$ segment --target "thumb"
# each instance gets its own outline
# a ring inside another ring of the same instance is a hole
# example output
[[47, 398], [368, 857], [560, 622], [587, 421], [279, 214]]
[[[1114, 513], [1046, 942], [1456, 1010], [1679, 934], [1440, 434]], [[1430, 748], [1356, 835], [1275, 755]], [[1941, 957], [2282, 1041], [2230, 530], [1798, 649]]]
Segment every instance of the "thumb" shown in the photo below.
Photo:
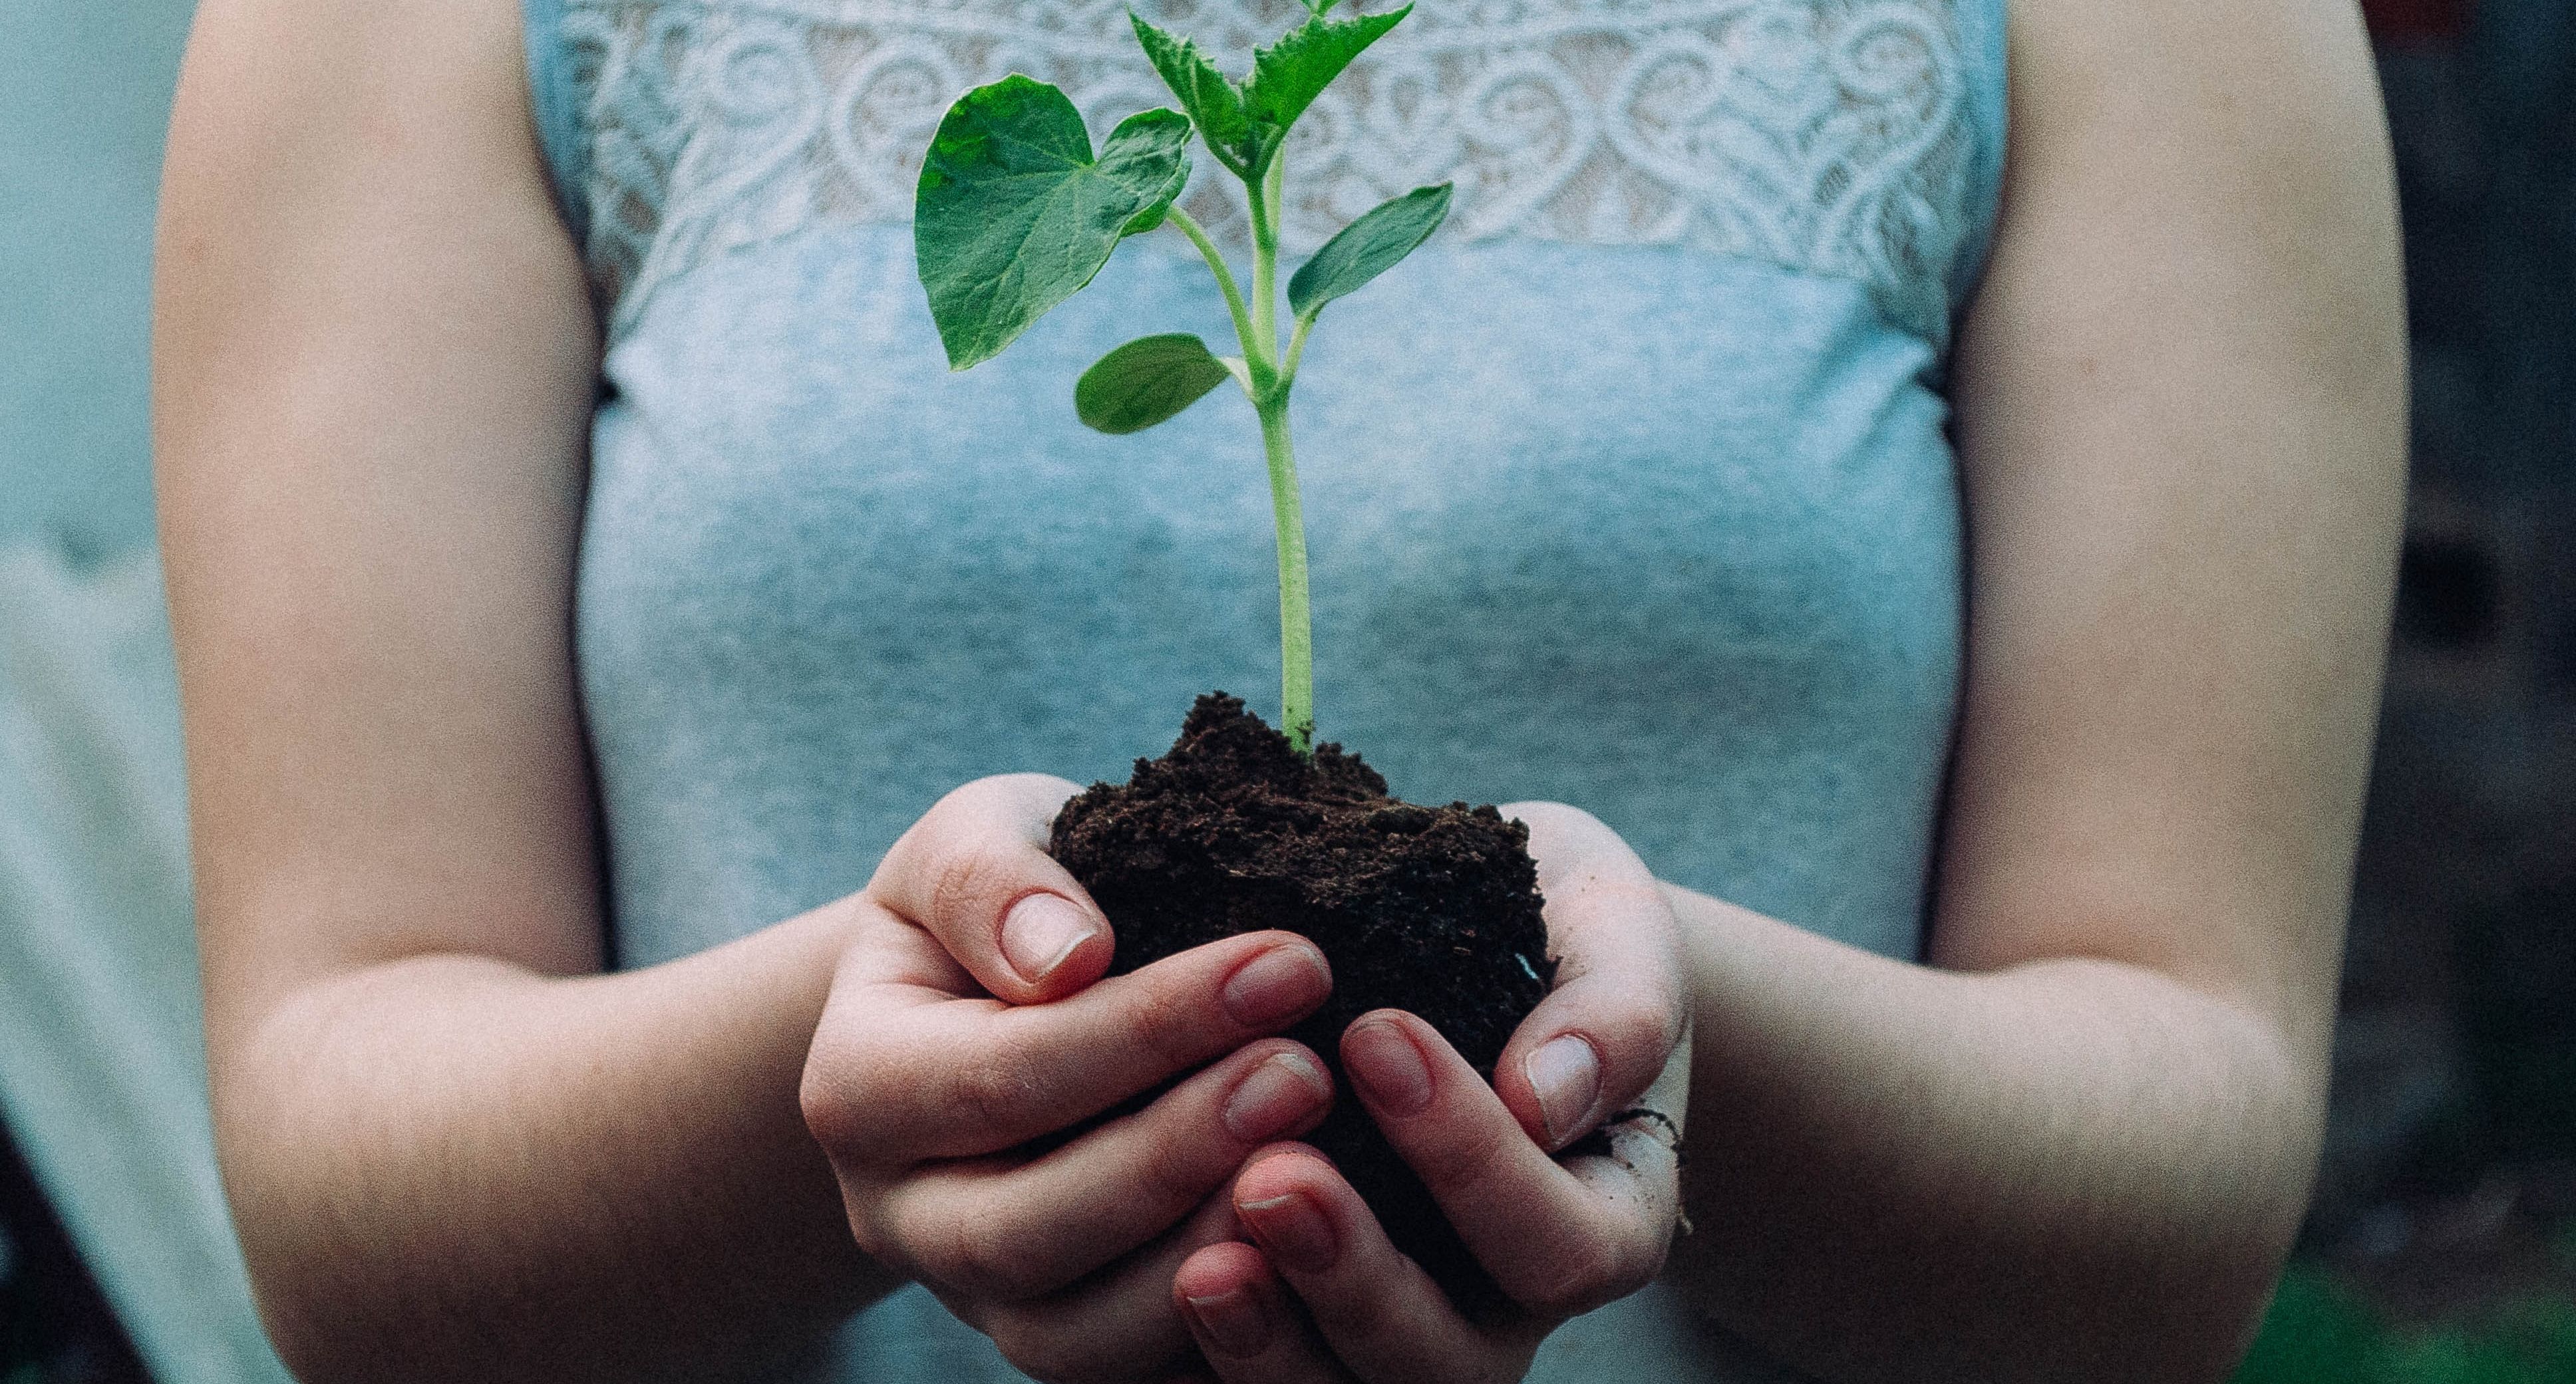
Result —
[[1607, 1116], [1633, 1104], [1658, 1082], [1689, 1038], [1678, 925], [1653, 875], [1615, 832], [1588, 814], [1559, 803], [1521, 803], [1502, 810], [1529, 825], [1550, 936], [1560, 962], [1556, 986], [1517, 1029], [1495, 1067], [1496, 1092], [1536, 1142], [1553, 1153], [1582, 1136]]
[[1085, 891], [1045, 850], [1053, 817], [1078, 787], [1064, 778], [1022, 773], [975, 780], [947, 794], [897, 840], [865, 890], [879, 905], [928, 932], [992, 995], [1011, 1004], [1039, 1003], [1075, 994], [1107, 972], [1113, 949], [1111, 926]]

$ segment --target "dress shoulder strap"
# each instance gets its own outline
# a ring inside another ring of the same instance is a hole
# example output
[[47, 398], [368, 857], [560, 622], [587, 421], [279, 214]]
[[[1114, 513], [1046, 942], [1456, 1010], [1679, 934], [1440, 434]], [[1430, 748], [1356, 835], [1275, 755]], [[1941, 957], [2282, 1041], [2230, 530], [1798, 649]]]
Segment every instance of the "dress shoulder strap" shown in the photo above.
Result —
[[1967, 202], [1969, 225], [1948, 277], [1953, 315], [1965, 309], [1982, 278], [1990, 254], [1999, 214], [2008, 137], [2008, 0], [1957, 0], [1957, 22], [1974, 147], [1968, 171]]

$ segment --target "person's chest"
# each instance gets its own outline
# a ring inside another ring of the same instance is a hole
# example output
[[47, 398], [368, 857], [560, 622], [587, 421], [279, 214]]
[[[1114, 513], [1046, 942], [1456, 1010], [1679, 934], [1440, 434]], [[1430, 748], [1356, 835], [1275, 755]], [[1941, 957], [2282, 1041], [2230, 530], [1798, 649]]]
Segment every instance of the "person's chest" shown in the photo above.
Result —
[[[1876, 945], [1906, 947], [1956, 686], [1960, 524], [1941, 401], [1920, 383], [1929, 348], [1884, 324], [1855, 285], [1682, 250], [1518, 244], [1428, 251], [1328, 315], [1305, 362], [1295, 417], [1311, 533], [1320, 732], [1357, 746], [1416, 798], [1563, 798], [1600, 812], [1669, 876], [1807, 917], [1866, 919]], [[1250, 410], [1224, 391], [1145, 435], [1103, 438], [1072, 419], [1071, 380], [1103, 349], [1151, 330], [1219, 330], [1223, 312], [1184, 262], [1122, 256], [1095, 288], [976, 372], [945, 371], [897, 228], [854, 228], [727, 259], [672, 285], [610, 361], [621, 394], [599, 427], [580, 589], [583, 671], [616, 835], [621, 804], [660, 821], [675, 783], [748, 852], [777, 837], [828, 843], [834, 861], [867, 860], [940, 791], [983, 773], [1025, 769], [1110, 778], [1168, 741], [1192, 693], [1222, 686], [1266, 706], [1276, 681], [1276, 598], [1269, 499]]]

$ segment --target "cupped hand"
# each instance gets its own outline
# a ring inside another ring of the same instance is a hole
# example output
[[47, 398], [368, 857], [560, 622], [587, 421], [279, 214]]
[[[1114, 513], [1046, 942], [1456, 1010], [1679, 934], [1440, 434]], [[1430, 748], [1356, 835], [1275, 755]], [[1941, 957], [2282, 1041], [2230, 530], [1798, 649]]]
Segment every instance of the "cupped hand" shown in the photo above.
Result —
[[[855, 904], [862, 914], [812, 1041], [801, 1088], [806, 1122], [836, 1168], [852, 1232], [869, 1255], [922, 1281], [1024, 1371], [1054, 1381], [1155, 1379], [1196, 1366], [1191, 1340], [1168, 1295], [1172, 1277], [1189, 1254], [1233, 1234], [1235, 1214], [1223, 1190], [1256, 1149], [1314, 1127], [1329, 1105], [1332, 1084], [1313, 1052], [1274, 1035], [1320, 1006], [1331, 986], [1323, 955], [1307, 940], [1275, 931], [1232, 937], [1106, 981], [1111, 931], [1086, 894], [1042, 849], [1050, 819], [1075, 786], [1057, 778], [1014, 776], [976, 781], [944, 798], [896, 844]], [[1054, 1147], [1023, 1148], [1116, 1111]], [[1123, 1106], [1179, 1078], [1138, 1110]]]
[[1364, 1015], [1344, 1031], [1340, 1054], [1355, 1092], [1508, 1298], [1507, 1307], [1469, 1317], [1391, 1243], [1368, 1208], [1320, 1153], [1293, 1143], [1259, 1153], [1233, 1184], [1233, 1209], [1247, 1238], [1193, 1247], [1170, 1288], [1210, 1366], [1226, 1384], [1478, 1384], [1520, 1379], [1543, 1338], [1563, 1321], [1642, 1287], [1656, 1275], [1681, 1214], [1678, 1145], [1686, 1106], [1690, 1040], [1678, 925], [1651, 874], [1617, 836], [1591, 816], [1556, 804], [1516, 804], [1503, 811], [1530, 824], [1552, 942], [1562, 959], [1557, 987], [1515, 1032], [1489, 1085], [1422, 1019], [1391, 1009]]

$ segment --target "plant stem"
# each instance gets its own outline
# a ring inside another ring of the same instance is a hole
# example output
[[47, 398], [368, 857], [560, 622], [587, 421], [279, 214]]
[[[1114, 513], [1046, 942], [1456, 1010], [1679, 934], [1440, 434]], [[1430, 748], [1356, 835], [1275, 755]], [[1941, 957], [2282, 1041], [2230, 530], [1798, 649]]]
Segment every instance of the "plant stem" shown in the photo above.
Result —
[[1312, 756], [1315, 725], [1312, 674], [1312, 643], [1306, 544], [1297, 474], [1289, 430], [1286, 389], [1257, 404], [1272, 491], [1279, 571], [1282, 697], [1281, 710], [1282, 729], [1301, 758]]
[[1279, 158], [1274, 150], [1259, 180], [1245, 182], [1253, 239], [1252, 300], [1248, 306], [1231, 271], [1203, 228], [1176, 204], [1166, 218], [1190, 238], [1208, 264], [1225, 297], [1243, 353], [1243, 370], [1237, 375], [1259, 416], [1273, 503], [1279, 575], [1281, 659], [1281, 727], [1299, 756], [1311, 758], [1315, 728], [1308, 568], [1301, 500], [1288, 420], [1288, 402], [1296, 355], [1301, 354], [1310, 320], [1299, 320], [1285, 370], [1281, 368], [1276, 312], [1278, 231], [1275, 214], [1282, 184]]
[[1223, 257], [1199, 224], [1176, 203], [1167, 210], [1166, 219], [1183, 232], [1199, 250], [1219, 284], [1238, 334], [1238, 339], [1249, 360], [1255, 331], [1236, 281]]
[[1287, 351], [1278, 371], [1283, 390], [1293, 383], [1311, 327], [1315, 319], [1311, 316], [1300, 316], [1296, 321]]
[[[1274, 150], [1258, 183], [1247, 185], [1254, 254], [1252, 319], [1258, 338], [1259, 359], [1266, 365], [1278, 361], [1279, 351], [1276, 323], [1276, 267], [1278, 240], [1276, 217], [1284, 157]], [[1247, 351], [1254, 349], [1253, 343], [1246, 342]]]
[[1307, 553], [1299, 487], [1287, 412], [1294, 373], [1275, 368], [1281, 357], [1276, 318], [1278, 229], [1284, 158], [1274, 148], [1257, 183], [1246, 184], [1254, 244], [1252, 319], [1257, 340], [1244, 342], [1248, 358], [1258, 362], [1250, 371], [1266, 387], [1254, 401], [1261, 424], [1273, 502], [1279, 575], [1281, 661], [1281, 727], [1298, 755], [1311, 759], [1315, 727]]

